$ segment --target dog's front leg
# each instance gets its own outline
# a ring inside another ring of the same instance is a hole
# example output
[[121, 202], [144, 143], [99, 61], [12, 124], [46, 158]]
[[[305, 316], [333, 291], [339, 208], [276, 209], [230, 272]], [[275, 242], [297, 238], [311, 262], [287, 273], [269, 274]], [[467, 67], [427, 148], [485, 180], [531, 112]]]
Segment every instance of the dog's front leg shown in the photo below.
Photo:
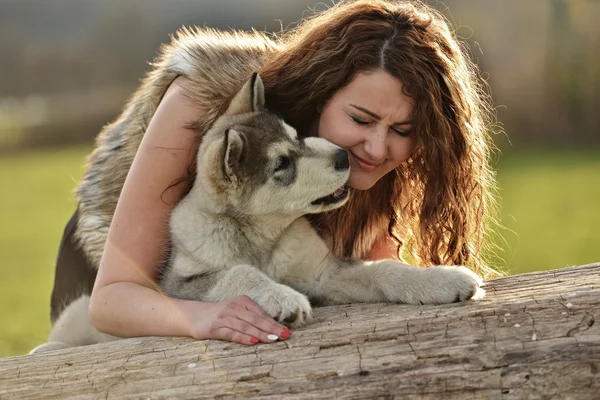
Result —
[[255, 267], [248, 265], [237, 265], [220, 274], [219, 279], [205, 298], [209, 301], [221, 301], [225, 299], [242, 295], [247, 295], [275, 319], [291, 327], [299, 327], [311, 317], [311, 307], [307, 297], [288, 286], [276, 282]]
[[474, 296], [482, 282], [476, 274], [464, 267], [441, 267], [421, 268], [408, 266], [392, 260], [365, 262], [357, 260], [339, 260], [332, 256], [328, 247], [312, 228], [306, 219], [300, 218], [291, 225], [276, 251], [271, 262], [265, 271], [277, 281], [290, 285], [319, 303], [334, 304], [357, 302], [395, 302], [413, 304], [437, 304], [469, 299]]
[[427, 268], [421, 268], [404, 265], [392, 260], [385, 260], [374, 262], [364, 262], [356, 260], [341, 261], [329, 258], [320, 278], [315, 294], [330, 303], [363, 302], [394, 302], [410, 304], [442, 304], [468, 300], [476, 295], [480, 296], [484, 293], [480, 286], [484, 285], [480, 277], [465, 267], [447, 266], [439, 266]]

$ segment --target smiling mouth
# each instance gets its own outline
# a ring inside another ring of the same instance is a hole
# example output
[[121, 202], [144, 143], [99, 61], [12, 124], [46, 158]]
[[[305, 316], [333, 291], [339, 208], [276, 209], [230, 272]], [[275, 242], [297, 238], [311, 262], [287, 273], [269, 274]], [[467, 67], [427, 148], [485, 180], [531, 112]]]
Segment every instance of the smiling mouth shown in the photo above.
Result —
[[349, 152], [357, 165], [362, 169], [368, 172], [371, 172], [379, 168], [383, 163], [383, 162], [379, 164], [373, 164], [366, 161], [360, 158], [353, 153]]
[[335, 204], [344, 200], [348, 197], [350, 192], [349, 188], [345, 185], [339, 188], [333, 193], [327, 196], [319, 198], [310, 203], [312, 205], [328, 205]]

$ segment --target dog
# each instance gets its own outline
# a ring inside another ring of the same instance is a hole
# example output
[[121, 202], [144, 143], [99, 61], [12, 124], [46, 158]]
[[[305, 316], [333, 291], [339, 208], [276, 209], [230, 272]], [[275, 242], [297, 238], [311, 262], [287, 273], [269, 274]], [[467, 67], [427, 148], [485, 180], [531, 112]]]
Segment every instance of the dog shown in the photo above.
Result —
[[[324, 139], [299, 137], [295, 129], [265, 108], [264, 89], [259, 75], [255, 72], [233, 99], [226, 111], [207, 132], [198, 149], [196, 179], [190, 191], [175, 208], [170, 218], [171, 252], [159, 276], [159, 285], [167, 295], [184, 299], [215, 302], [246, 294], [275, 319], [293, 328], [303, 326], [312, 318], [312, 304], [327, 305], [361, 302], [390, 302], [410, 304], [440, 304], [462, 301], [483, 295], [481, 278], [469, 269], [459, 266], [439, 266], [423, 269], [402, 264], [394, 260], [367, 261], [334, 258], [328, 247], [304, 216], [342, 207], [351, 195], [346, 183], [350, 174], [348, 156], [344, 150]], [[89, 297], [83, 296], [66, 308], [52, 330], [49, 343], [36, 348], [32, 352], [84, 344], [111, 341], [117, 337], [98, 332], [91, 326], [87, 312]]]

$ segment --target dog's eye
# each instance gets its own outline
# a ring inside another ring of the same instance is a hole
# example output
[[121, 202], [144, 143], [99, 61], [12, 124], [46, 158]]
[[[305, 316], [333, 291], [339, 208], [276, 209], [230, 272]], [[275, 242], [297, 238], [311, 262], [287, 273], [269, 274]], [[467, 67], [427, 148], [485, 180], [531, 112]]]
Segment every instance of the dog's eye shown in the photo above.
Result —
[[275, 165], [274, 172], [282, 171], [283, 170], [287, 169], [290, 164], [290, 158], [286, 156], [279, 156]]

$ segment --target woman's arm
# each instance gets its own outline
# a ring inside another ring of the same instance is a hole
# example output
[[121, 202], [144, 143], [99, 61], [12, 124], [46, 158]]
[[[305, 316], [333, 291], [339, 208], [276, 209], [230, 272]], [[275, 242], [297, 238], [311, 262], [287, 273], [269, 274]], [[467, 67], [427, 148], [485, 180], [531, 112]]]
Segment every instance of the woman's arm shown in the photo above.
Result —
[[250, 344], [253, 336], [265, 342], [272, 342], [265, 337], [271, 333], [279, 335], [285, 327], [277, 323], [245, 296], [220, 303], [203, 303], [171, 298], [159, 292], [156, 287], [157, 269], [164, 254], [170, 213], [186, 191], [186, 183], [168, 187], [184, 175], [196, 156], [195, 133], [183, 127], [186, 123], [201, 118], [205, 112], [183, 95], [181, 85], [186, 83], [181, 76], [170, 86], [151, 120], [131, 167], [123, 187], [109, 231], [104, 251], [90, 301], [90, 318], [95, 327], [100, 331], [122, 337], [161, 335], [159, 336], [191, 336], [197, 338], [218, 338]]

